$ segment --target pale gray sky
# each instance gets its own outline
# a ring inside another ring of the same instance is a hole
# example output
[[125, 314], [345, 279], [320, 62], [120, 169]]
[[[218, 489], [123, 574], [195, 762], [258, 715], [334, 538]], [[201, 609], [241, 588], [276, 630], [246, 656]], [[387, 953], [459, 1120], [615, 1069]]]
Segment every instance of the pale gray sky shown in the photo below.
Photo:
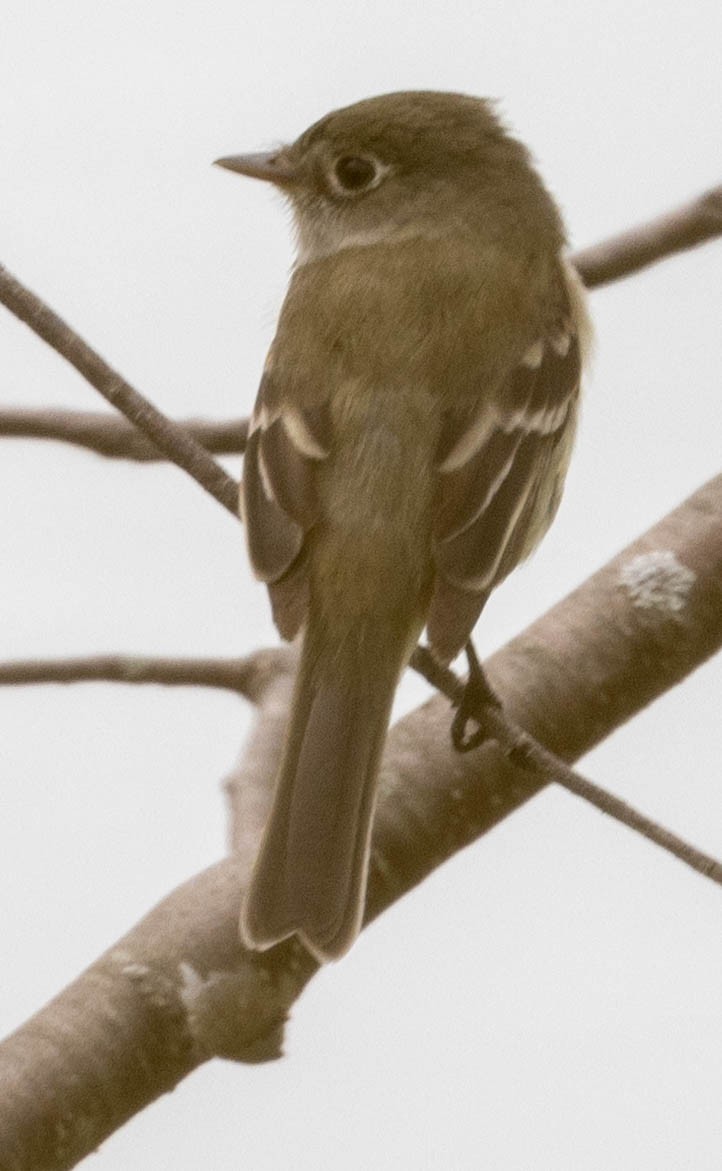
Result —
[[[332, 107], [394, 88], [443, 88], [496, 96], [564, 208], [573, 245], [581, 245], [643, 220], [722, 180], [719, 1], [457, 1], [427, 9], [416, 0], [202, 3], [5, 0], [1, 33], [0, 260], [45, 298], [142, 391], [169, 413], [223, 416], [249, 411], [292, 257], [285, 215], [268, 190], [211, 168], [212, 158], [290, 138]], [[719, 890], [566, 794], [550, 790], [434, 876], [363, 935], [347, 958], [319, 974], [293, 1012], [285, 1060], [260, 1069], [213, 1062], [113, 1137], [91, 1161], [96, 1171], [230, 1169], [516, 1171], [718, 1171], [722, 1133], [722, 955]], [[176, 884], [221, 855], [225, 830], [220, 780], [238, 752], [248, 715], [234, 698], [210, 693], [87, 686], [1, 692], [0, 938], [4, 941], [0, 1033], [17, 1026]], [[0, 658], [119, 651], [234, 654], [274, 641], [264, 591], [250, 580], [239, 532], [217, 506], [176, 469], [126, 467], [58, 446], [3, 441], [0, 528]], [[716, 243], [593, 296], [597, 355], [565, 503], [542, 551], [493, 598], [477, 635], [484, 653], [505, 641], [719, 468], [722, 246]], [[587, 773], [715, 854], [722, 855], [719, 717], [719, 660], [654, 706], [583, 762]], [[76, 374], [4, 311], [0, 315], [0, 396], [7, 403], [94, 408], [103, 404]], [[409, 707], [424, 691], [411, 679], [399, 704]]]

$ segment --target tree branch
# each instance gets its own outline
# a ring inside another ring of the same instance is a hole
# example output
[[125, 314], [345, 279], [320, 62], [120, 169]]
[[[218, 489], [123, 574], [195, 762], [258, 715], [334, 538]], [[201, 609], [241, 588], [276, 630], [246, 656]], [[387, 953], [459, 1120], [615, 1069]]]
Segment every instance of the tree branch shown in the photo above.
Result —
[[590, 289], [602, 286], [642, 270], [652, 264], [722, 235], [722, 185], [704, 193], [687, 203], [653, 220], [575, 253], [571, 258], [585, 285]]
[[246, 658], [177, 658], [134, 655], [104, 655], [45, 660], [19, 660], [0, 663], [0, 686], [11, 685], [94, 682], [115, 682], [129, 684], [156, 684], [172, 686], [202, 686], [235, 691], [255, 702], [258, 694], [267, 686], [269, 677], [276, 671], [285, 669], [285, 648], [277, 648], [257, 652]]
[[[8, 406], [0, 408], [0, 436], [56, 440], [82, 447], [109, 458], [121, 458], [142, 462], [156, 462], [167, 457], [138, 429], [123, 418], [109, 413], [76, 411], [51, 408], [32, 409]], [[218, 455], [234, 455], [244, 452], [249, 422], [245, 419], [209, 420], [192, 418], [176, 422], [208, 451]]]
[[[275, 768], [275, 754], [261, 750], [244, 757], [233, 785], [261, 795], [246, 810], [236, 856], [195, 877], [172, 894], [52, 1002], [0, 1046], [0, 1083], [8, 1089], [0, 1140], [0, 1166], [19, 1171], [46, 1171], [71, 1167], [128, 1118], [214, 1054], [251, 1062], [279, 1055], [284, 1018], [316, 966], [297, 943], [289, 941], [266, 953], [247, 953], [240, 945], [237, 928], [239, 904], [260, 833]], [[713, 480], [487, 662], [488, 675], [511, 720], [567, 761], [573, 761], [709, 657], [722, 644], [722, 475]], [[544, 787], [544, 781], [516, 765], [492, 742], [461, 757], [450, 746], [448, 701], [437, 696], [392, 728], [383, 757], [365, 921], [371, 920], [453, 854], [485, 833]], [[285, 708], [278, 672], [271, 672], [257, 708], [256, 745], [265, 721], [268, 742], [278, 744], [279, 707]]]

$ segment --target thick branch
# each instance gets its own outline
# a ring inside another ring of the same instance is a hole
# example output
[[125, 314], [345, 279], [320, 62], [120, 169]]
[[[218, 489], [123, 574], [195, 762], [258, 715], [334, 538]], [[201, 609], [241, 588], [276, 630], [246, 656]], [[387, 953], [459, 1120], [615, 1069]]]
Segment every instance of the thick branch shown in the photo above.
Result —
[[0, 265], [0, 301], [80, 372], [113, 406], [119, 410], [159, 448], [166, 456], [189, 474], [236, 517], [238, 507], [238, 485], [183, 428], [166, 417], [124, 380], [96, 352], [38, 297]]
[[[0, 1046], [0, 1083], [9, 1089], [0, 1139], [0, 1167], [36, 1171], [70, 1167], [128, 1118], [213, 1054], [255, 1061], [278, 1054], [285, 1014], [316, 967], [293, 941], [261, 955], [245, 953], [238, 940], [237, 921], [242, 890], [265, 816], [263, 797], [246, 809], [237, 858], [216, 865], [178, 889], [72, 985]], [[574, 760], [709, 657], [722, 644], [722, 477], [717, 477], [489, 660], [486, 670], [510, 717], [565, 760]], [[379, 803], [375, 826], [366, 920], [372, 919], [455, 852], [479, 837], [544, 787], [529, 771], [515, 767], [493, 743], [461, 757], [450, 748], [448, 702], [437, 696], [400, 722], [390, 733], [383, 760]], [[238, 784], [262, 793], [272, 782], [276, 753], [260, 750], [242, 761]], [[270, 744], [278, 745], [279, 677], [273, 672], [266, 697], [260, 697], [256, 747], [266, 726]]]
[[[611, 732], [717, 651], [722, 644], [722, 476], [716, 477], [485, 663], [485, 671], [509, 718], [556, 755], [572, 763]], [[392, 804], [378, 823], [374, 841], [381, 861], [372, 874], [366, 907], [370, 918], [426, 875], [430, 855], [437, 865], [545, 786], [533, 773], [515, 767], [491, 744], [465, 756], [452, 755], [453, 769], [448, 770], [448, 708], [441, 699], [433, 699], [394, 729], [395, 743], [406, 736], [407, 760], [404, 777], [392, 772], [388, 782], [404, 815], [395, 817]], [[493, 770], [478, 784], [479, 761]], [[409, 840], [410, 826], [417, 838], [415, 850]]]

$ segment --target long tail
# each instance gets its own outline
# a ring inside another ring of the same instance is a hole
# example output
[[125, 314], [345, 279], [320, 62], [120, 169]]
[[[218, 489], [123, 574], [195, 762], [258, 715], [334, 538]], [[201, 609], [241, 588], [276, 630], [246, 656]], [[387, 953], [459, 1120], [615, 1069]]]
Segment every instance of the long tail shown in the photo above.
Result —
[[276, 784], [274, 804], [242, 912], [240, 929], [246, 944], [262, 950], [296, 932], [319, 960], [336, 959], [349, 948], [359, 930], [364, 906], [370, 834], [379, 764], [397, 681], [407, 655], [408, 639], [395, 630], [365, 620], [342, 655], [329, 653], [312, 618], [306, 634], [283, 760]]

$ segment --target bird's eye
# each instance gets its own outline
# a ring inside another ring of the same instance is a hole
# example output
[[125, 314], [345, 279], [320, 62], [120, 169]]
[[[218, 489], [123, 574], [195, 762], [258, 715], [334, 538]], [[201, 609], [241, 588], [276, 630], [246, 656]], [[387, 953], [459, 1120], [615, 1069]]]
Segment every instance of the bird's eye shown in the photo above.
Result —
[[358, 192], [370, 186], [379, 177], [379, 169], [373, 160], [363, 156], [355, 156], [349, 155], [338, 158], [334, 164], [333, 175], [337, 185], [344, 192]]

